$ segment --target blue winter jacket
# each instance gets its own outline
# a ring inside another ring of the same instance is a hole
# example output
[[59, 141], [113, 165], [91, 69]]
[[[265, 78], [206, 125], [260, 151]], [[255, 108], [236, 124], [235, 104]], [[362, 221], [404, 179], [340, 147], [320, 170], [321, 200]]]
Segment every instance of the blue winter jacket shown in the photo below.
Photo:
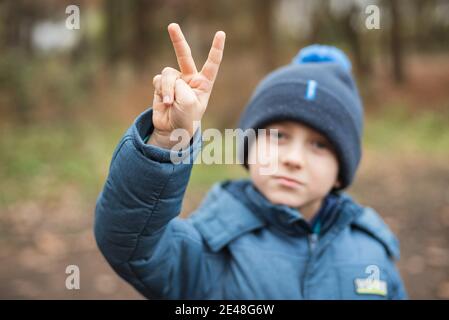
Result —
[[[335, 217], [325, 232], [320, 234], [312, 233], [308, 224], [298, 211], [283, 205], [272, 204], [256, 190], [249, 180], [226, 181], [214, 185], [197, 210], [187, 219], [178, 218], [193, 164], [181, 163], [173, 164], [170, 160], [171, 151], [145, 144], [143, 139], [152, 133], [151, 108], [138, 117], [122, 138], [113, 155], [109, 175], [97, 202], [94, 231], [98, 247], [114, 270], [147, 298], [157, 299], [406, 299], [406, 292], [395, 264], [399, 256], [398, 241], [373, 208], [359, 206], [347, 193], [340, 193], [333, 208]], [[199, 129], [192, 139], [190, 148], [176, 155], [194, 160], [201, 146], [201, 135]]]

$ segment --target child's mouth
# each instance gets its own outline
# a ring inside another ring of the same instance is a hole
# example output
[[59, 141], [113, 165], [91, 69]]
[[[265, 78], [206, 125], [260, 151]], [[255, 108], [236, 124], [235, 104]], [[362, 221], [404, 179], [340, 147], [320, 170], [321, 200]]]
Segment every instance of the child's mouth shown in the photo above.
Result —
[[296, 180], [283, 176], [274, 176], [275, 179], [280, 185], [291, 188], [297, 188], [302, 186], [304, 185], [300, 182]]

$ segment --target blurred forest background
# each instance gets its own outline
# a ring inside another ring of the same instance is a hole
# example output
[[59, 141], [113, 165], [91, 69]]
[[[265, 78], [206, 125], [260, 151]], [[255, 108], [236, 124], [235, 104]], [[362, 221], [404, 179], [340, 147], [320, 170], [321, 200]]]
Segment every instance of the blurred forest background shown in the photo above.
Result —
[[[366, 110], [363, 159], [355, 182], [348, 191], [359, 201], [378, 210], [401, 240], [402, 257], [399, 266], [411, 298], [449, 300], [449, 1], [445, 0], [345, 0], [339, 1], [273, 0], [211, 1], [189, 0], [93, 0], [89, 1], [23, 0], [0, 0], [0, 298], [30, 298], [93, 299], [142, 298], [135, 291], [114, 274], [96, 248], [92, 228], [95, 200], [104, 183], [112, 153], [121, 136], [134, 118], [152, 104], [152, 78], [166, 66], [178, 67], [166, 27], [171, 22], [180, 23], [199, 67], [205, 60], [215, 31], [224, 30], [227, 35], [224, 57], [202, 128], [234, 128], [241, 111], [259, 80], [268, 72], [289, 62], [301, 47], [314, 43], [337, 45], [351, 57]], [[246, 176], [245, 171], [238, 165], [195, 165], [183, 207], [183, 216], [187, 215], [198, 205], [208, 188], [218, 180]], [[81, 290], [66, 290], [66, 265], [78, 265], [81, 273]], [[380, 29], [367, 30], [365, 7], [375, 3], [380, 9]], [[66, 7], [73, 4], [80, 7], [80, 30], [66, 29]]]

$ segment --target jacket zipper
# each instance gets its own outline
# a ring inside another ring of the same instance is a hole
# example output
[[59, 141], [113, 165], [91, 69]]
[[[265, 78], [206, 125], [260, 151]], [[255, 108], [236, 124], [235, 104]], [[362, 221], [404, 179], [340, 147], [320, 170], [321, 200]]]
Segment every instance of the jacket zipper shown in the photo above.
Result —
[[303, 299], [307, 299], [306, 295], [305, 294], [305, 283], [308, 276], [309, 265], [310, 265], [313, 259], [313, 257], [314, 251], [318, 243], [319, 238], [317, 233], [308, 233], [309, 253], [309, 258], [305, 266], [303, 280], [301, 286], [302, 295]]
[[316, 233], [312, 233], [308, 235], [309, 245], [310, 253], [312, 256], [314, 249], [315, 251], [316, 246], [318, 242], [318, 234]]
[[[309, 252], [309, 258], [305, 266], [303, 280], [301, 286], [301, 291], [303, 299], [308, 299], [308, 298], [305, 293], [305, 284], [307, 279], [309, 275], [309, 269], [311, 264], [312, 264], [315, 257], [315, 250], [318, 244], [319, 240], [319, 234], [312, 232], [308, 234]], [[335, 208], [332, 210], [339, 210], [340, 207], [342, 202], [341, 197], [335, 205]]]

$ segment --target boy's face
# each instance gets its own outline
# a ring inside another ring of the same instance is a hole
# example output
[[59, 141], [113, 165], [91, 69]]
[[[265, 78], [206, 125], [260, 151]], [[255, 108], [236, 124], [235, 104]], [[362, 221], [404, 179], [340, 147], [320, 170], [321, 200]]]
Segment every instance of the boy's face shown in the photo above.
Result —
[[[286, 205], [298, 209], [306, 219], [311, 219], [321, 205], [323, 199], [333, 187], [339, 186], [338, 178], [338, 161], [335, 151], [325, 136], [313, 129], [299, 123], [291, 121], [274, 122], [266, 127], [267, 131], [267, 139], [257, 139], [257, 143], [267, 143], [266, 148], [270, 148], [270, 144], [278, 143], [278, 150], [277, 154], [268, 155], [268, 157], [277, 157], [277, 159], [269, 158], [269, 162], [278, 161], [273, 174], [262, 174], [268, 165], [261, 164], [258, 158], [257, 148], [253, 144], [250, 148], [248, 158], [250, 176], [258, 190], [273, 203]], [[278, 129], [277, 137], [270, 135], [270, 129]]]

